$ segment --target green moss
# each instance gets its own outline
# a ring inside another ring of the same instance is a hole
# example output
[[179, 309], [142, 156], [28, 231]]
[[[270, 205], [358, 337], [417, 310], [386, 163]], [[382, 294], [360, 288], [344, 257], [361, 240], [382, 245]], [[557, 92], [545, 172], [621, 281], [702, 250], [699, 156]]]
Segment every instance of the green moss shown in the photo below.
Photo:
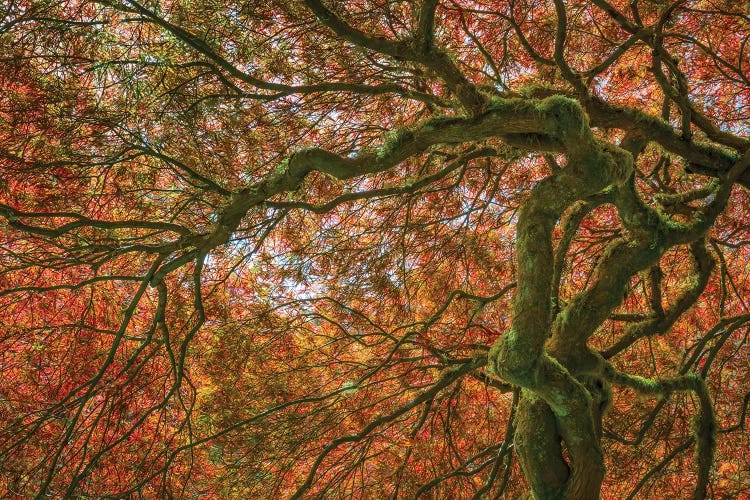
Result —
[[379, 160], [392, 154], [401, 147], [414, 139], [414, 133], [411, 129], [404, 127], [391, 131], [386, 135], [386, 139], [382, 148], [376, 152], [376, 156]]
[[518, 89], [518, 93], [525, 97], [535, 97], [552, 92], [559, 92], [554, 86], [544, 83], [540, 84], [538, 83], [534, 83], [530, 84], [523, 85]]
[[556, 320], [559, 324], [559, 328], [563, 329], [567, 329], [567, 326], [569, 322], [569, 312], [568, 308], [562, 308], [558, 313]]
[[439, 116], [435, 116], [423, 122], [420, 128], [421, 131], [428, 132], [443, 128], [450, 125], [460, 123], [465, 120], [455, 116], [449, 116], [441, 115]]
[[529, 99], [505, 98], [493, 97], [488, 103], [485, 109], [489, 112], [505, 112], [509, 113], [513, 112], [518, 113], [533, 113], [537, 112], [536, 105], [536, 101]]
[[544, 116], [554, 120], [555, 135], [563, 141], [588, 138], [590, 134], [588, 119], [581, 106], [576, 100], [560, 95], [555, 95], [542, 100], [538, 105], [538, 111]]
[[488, 363], [490, 371], [509, 383], [523, 387], [534, 387], [540, 362], [540, 357], [531, 356], [526, 346], [521, 345], [516, 332], [511, 329], [493, 345], [488, 354]]
[[659, 223], [662, 227], [662, 232], [674, 232], [683, 231], [688, 228], [688, 224], [677, 221], [669, 215], [660, 210], [656, 210], [659, 217]]
[[282, 175], [288, 170], [290, 162], [291, 156], [286, 158], [279, 163], [274, 170], [274, 173], [278, 175]]
[[634, 159], [631, 153], [626, 150], [606, 142], [596, 141], [598, 151], [597, 155], [600, 159], [609, 168], [601, 170], [607, 170], [609, 173], [609, 182], [615, 184], [620, 185], [625, 183], [631, 178], [634, 168]]
[[628, 375], [625, 384], [638, 392], [642, 394], [658, 394], [664, 391], [665, 388], [660, 381], [647, 378], [635, 375]]

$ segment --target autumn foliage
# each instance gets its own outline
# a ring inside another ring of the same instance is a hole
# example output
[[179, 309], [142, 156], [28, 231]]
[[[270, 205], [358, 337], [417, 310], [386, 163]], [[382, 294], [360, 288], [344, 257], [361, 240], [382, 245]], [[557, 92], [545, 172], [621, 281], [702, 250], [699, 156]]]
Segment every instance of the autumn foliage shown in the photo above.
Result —
[[750, 379], [750, 6], [745, 0], [486, 0], [278, 0], [238, 2], [207, 0], [10, 0], [0, 5], [0, 495], [4, 498], [481, 498], [750, 498], [750, 437], [746, 429]]

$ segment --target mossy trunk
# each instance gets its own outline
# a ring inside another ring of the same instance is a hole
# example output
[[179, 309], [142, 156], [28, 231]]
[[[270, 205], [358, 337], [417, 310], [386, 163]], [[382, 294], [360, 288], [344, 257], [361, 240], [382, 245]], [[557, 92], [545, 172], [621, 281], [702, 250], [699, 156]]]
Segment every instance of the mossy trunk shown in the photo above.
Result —
[[[549, 99], [541, 102], [537, 110], [546, 120], [552, 136], [562, 143], [567, 151], [568, 165], [559, 172], [539, 182], [521, 206], [517, 228], [517, 285], [513, 306], [513, 321], [510, 329], [492, 348], [489, 358], [491, 368], [502, 378], [524, 388], [516, 420], [515, 449], [535, 499], [598, 499], [604, 475], [603, 457], [600, 445], [602, 397], [597, 382], [602, 360], [589, 350], [586, 343], [591, 324], [576, 331], [574, 319], [567, 316], [568, 307], [553, 319], [553, 286], [555, 262], [552, 233], [563, 212], [579, 200], [584, 200], [612, 186], [622, 185], [632, 173], [633, 158], [630, 153], [597, 140], [589, 129], [586, 117], [576, 103], [563, 99]], [[606, 300], [608, 306], [614, 307], [622, 296], [616, 297]], [[548, 343], [553, 334], [557, 334], [553, 343]]]
[[522, 395], [515, 421], [515, 433], [514, 446], [523, 472], [532, 490], [530, 497], [539, 500], [557, 500], [564, 499], [577, 500], [598, 499], [605, 471], [600, 448], [602, 414], [609, 401], [609, 392], [597, 381], [590, 392], [594, 394], [591, 417], [595, 424], [596, 434], [590, 437], [590, 443], [580, 443], [578, 448], [590, 447], [590, 453], [578, 453], [576, 463], [569, 463], [565, 456], [566, 452], [563, 438], [554, 413], [549, 405], [543, 400], [527, 392]]
[[[726, 204], [733, 181], [748, 166], [738, 161], [710, 204], [698, 210], [690, 221], [680, 224], [642, 201], [637, 192], [633, 175], [634, 159], [642, 148], [641, 141], [623, 141], [623, 148], [598, 140], [588, 126], [588, 119], [576, 102], [559, 96], [539, 101], [525, 115], [536, 116], [546, 134], [566, 152], [567, 165], [537, 183], [519, 209], [516, 239], [517, 261], [516, 283], [511, 328], [495, 342], [488, 355], [488, 366], [497, 376], [523, 389], [516, 420], [515, 449], [534, 498], [584, 500], [599, 498], [605, 471], [601, 447], [602, 416], [610, 400], [611, 366], [587, 345], [590, 338], [621, 302], [631, 277], [657, 264], [664, 252], [675, 245], [689, 244], [695, 261], [696, 279], [666, 312], [657, 307], [655, 317], [632, 326], [622, 341], [603, 353], [604, 357], [620, 351], [640, 338], [664, 331], [694, 302], [706, 286], [713, 264], [704, 242], [709, 227]], [[616, 208], [624, 231], [605, 248], [592, 274], [592, 283], [561, 307], [557, 293], [565, 247], [555, 254], [552, 233], [565, 211], [580, 202], [591, 204], [612, 203]], [[699, 439], [702, 464], [697, 491], [704, 492], [712, 455], [710, 399], [704, 395], [700, 422], [704, 431]], [[680, 377], [685, 390], [701, 391], [693, 381]], [[632, 379], [618, 382], [638, 386]]]

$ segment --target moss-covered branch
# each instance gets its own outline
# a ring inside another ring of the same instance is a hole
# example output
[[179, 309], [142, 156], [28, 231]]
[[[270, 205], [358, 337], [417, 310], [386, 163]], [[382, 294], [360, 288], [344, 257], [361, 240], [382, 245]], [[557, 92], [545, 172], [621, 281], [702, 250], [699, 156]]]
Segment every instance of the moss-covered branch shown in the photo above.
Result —
[[690, 245], [692, 257], [693, 255], [695, 277], [687, 287], [682, 291], [673, 305], [666, 311], [662, 311], [662, 314], [650, 319], [633, 324], [626, 331], [622, 338], [601, 354], [608, 359], [626, 349], [641, 338], [667, 332], [681, 315], [689, 309], [696, 302], [707, 285], [715, 265], [715, 261], [707, 249], [704, 240], [699, 240]]
[[696, 463], [698, 467], [698, 478], [693, 495], [693, 499], [702, 499], [706, 497], [706, 490], [714, 455], [716, 434], [716, 419], [707, 386], [703, 379], [695, 375], [688, 375], [676, 377], [668, 377], [652, 379], [626, 374], [617, 370], [612, 364], [606, 362], [604, 372], [605, 377], [613, 384], [628, 387], [643, 395], [662, 397], [675, 392], [693, 392], [698, 397], [700, 408], [693, 420], [692, 432], [696, 443]]
[[[607, 185], [609, 170], [597, 168], [600, 162], [615, 165], [615, 170], [624, 162], [626, 171], [632, 163], [626, 153], [593, 138], [585, 113], [575, 100], [556, 95], [543, 99], [496, 99], [477, 117], [436, 117], [410, 127], [399, 129], [388, 134], [378, 148], [357, 154], [343, 155], [319, 148], [310, 148], [293, 153], [264, 178], [251, 185], [232, 194], [228, 203], [221, 212], [213, 230], [203, 235], [175, 242], [170, 248], [183, 251], [181, 255], [171, 260], [156, 274], [158, 279], [195, 258], [198, 253], [206, 253], [227, 242], [248, 211], [279, 194], [298, 190], [307, 175], [315, 171], [340, 179], [347, 179], [385, 171], [412, 157], [420, 155], [434, 145], [474, 142], [493, 137], [501, 138], [512, 145], [544, 151], [561, 152], [567, 151], [579, 156], [590, 149], [596, 154], [585, 156], [590, 166], [570, 170], [578, 175], [583, 175], [582, 182], [592, 182], [596, 185]], [[619, 172], [614, 175], [622, 177], [625, 173]]]

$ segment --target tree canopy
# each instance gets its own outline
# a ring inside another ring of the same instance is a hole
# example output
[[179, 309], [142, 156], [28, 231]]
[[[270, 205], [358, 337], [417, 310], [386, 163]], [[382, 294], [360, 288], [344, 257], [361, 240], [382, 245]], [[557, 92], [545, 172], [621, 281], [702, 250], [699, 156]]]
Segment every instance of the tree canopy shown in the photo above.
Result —
[[750, 379], [750, 194], [750, 4], [745, 0], [265, 0], [6, 0], [0, 11], [0, 495], [17, 498], [406, 498], [733, 498], [750, 495], [750, 441], [746, 426]]

